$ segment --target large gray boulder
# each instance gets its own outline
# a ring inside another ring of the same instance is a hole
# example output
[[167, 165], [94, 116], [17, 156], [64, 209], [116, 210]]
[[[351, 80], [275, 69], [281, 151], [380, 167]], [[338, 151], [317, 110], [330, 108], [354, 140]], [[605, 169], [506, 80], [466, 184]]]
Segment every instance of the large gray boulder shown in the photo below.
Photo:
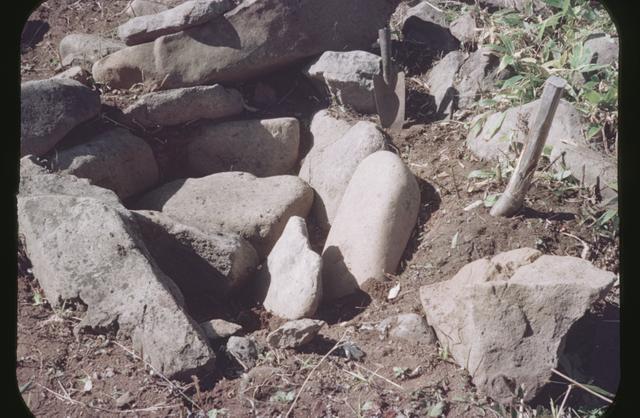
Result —
[[387, 24], [399, 0], [250, 0], [244, 2], [224, 15], [216, 18], [206, 24], [197, 26], [178, 33], [163, 36], [150, 43], [125, 48], [95, 63], [92, 71], [95, 81], [117, 88], [126, 88], [143, 81], [156, 84], [163, 89], [213, 83], [246, 80], [328, 50], [341, 50], [368, 49], [377, 37], [377, 30]]
[[99, 134], [86, 143], [59, 152], [52, 159], [52, 168], [83, 178], [89, 179], [92, 184], [113, 190], [122, 199], [126, 198], [153, 187], [159, 179], [159, 170], [151, 147], [142, 139], [121, 128], [115, 128]]
[[259, 261], [255, 249], [245, 240], [238, 235], [225, 233], [205, 233], [195, 228], [180, 223], [158, 211], [133, 211], [134, 217], [138, 223], [143, 238], [150, 252], [160, 267], [182, 290], [187, 300], [194, 300], [194, 305], [206, 302], [207, 298], [215, 299], [224, 296], [231, 290], [239, 288], [250, 278], [255, 271]]
[[[135, 221], [130, 212], [120, 205], [113, 193], [66, 175], [45, 173], [25, 160], [23, 172], [32, 178], [22, 178], [18, 204], [18, 224], [35, 276], [52, 306], [59, 306], [67, 300], [79, 301], [88, 307], [79, 325], [80, 329], [87, 328], [117, 331], [118, 336], [131, 336], [134, 349], [143, 353], [143, 358], [161, 373], [171, 378], [188, 379], [191, 375], [211, 371], [214, 366], [215, 356], [199, 327], [184, 311], [182, 295], [177, 287], [155, 264], [138, 233]], [[66, 184], [81, 185], [84, 191]], [[70, 194], [81, 192], [84, 196]]]
[[267, 290], [263, 303], [265, 309], [280, 317], [288, 319], [298, 319], [314, 315], [322, 297], [322, 261], [320, 256], [312, 250], [310, 246], [306, 224], [303, 218], [296, 216], [291, 216], [288, 221], [284, 230], [268, 257], [258, 278], [261, 286]]
[[373, 78], [381, 73], [381, 58], [374, 54], [363, 51], [349, 51], [343, 52], [327, 51], [305, 69], [305, 74], [314, 81], [319, 90], [327, 93], [330, 98], [334, 99], [341, 105], [348, 106], [361, 113], [367, 114], [376, 113], [376, 107], [373, 83]]
[[226, 89], [220, 85], [212, 86], [200, 86], [149, 93], [142, 96], [134, 103], [125, 109], [123, 113], [144, 127], [152, 128], [176, 125], [200, 119], [217, 119], [237, 115], [244, 111], [243, 96], [235, 89]]
[[584, 43], [584, 48], [587, 50], [590, 57], [589, 62], [594, 64], [605, 65], [612, 65], [618, 61], [619, 53], [619, 42], [617, 36], [615, 38], [603, 33], [590, 35]]
[[296, 164], [298, 156], [300, 139], [300, 128], [298, 120], [294, 118], [279, 118], [262, 120], [247, 120], [222, 123], [203, 123], [189, 133], [188, 138], [187, 157], [190, 170], [197, 176], [202, 176], [224, 171], [241, 171], [248, 172], [260, 177], [274, 176], [289, 173]]
[[182, 30], [205, 23], [221, 15], [230, 10], [234, 7], [234, 0], [190, 0], [170, 9], [153, 14], [143, 16], [135, 17], [121, 25], [117, 28], [118, 37], [124, 41], [127, 45], [133, 45], [152, 41], [160, 36], [181, 31]]
[[297, 177], [289, 175], [258, 178], [249, 173], [237, 172], [227, 172], [210, 175], [206, 177], [177, 180], [164, 185], [140, 198], [136, 205], [141, 209], [158, 210], [184, 224], [195, 227], [206, 233], [226, 232], [239, 234], [253, 245], [261, 259], [267, 256], [280, 236], [290, 216], [306, 217], [313, 202], [313, 191], [306, 183]]
[[60, 140], [76, 126], [98, 115], [101, 105], [99, 93], [91, 90], [82, 84], [74, 80], [64, 79], [46, 79], [25, 82], [21, 84], [21, 157], [29, 154], [40, 156], [53, 149]]
[[[599, 179], [602, 195], [608, 198], [615, 195], [617, 179], [617, 162], [615, 158], [607, 156], [590, 149], [584, 134], [586, 126], [578, 110], [570, 103], [561, 99], [549, 131], [545, 146], [552, 148], [548, 158], [559, 161], [551, 167], [555, 171], [568, 169], [576, 179], [582, 180], [583, 168], [585, 185], [594, 186]], [[513, 151], [512, 143], [523, 144], [526, 139], [525, 131], [532, 125], [537, 113], [540, 101], [536, 100], [532, 102], [484, 117], [475, 117], [471, 124], [471, 128], [466, 140], [467, 145], [473, 154], [484, 160], [502, 159], [506, 158], [513, 159], [518, 157]]]
[[449, 26], [451, 34], [463, 44], [470, 44], [474, 42], [477, 36], [477, 30], [476, 26], [475, 19], [472, 13], [466, 12], [451, 22]]
[[357, 123], [346, 132], [340, 139], [325, 147], [321, 151], [312, 153], [305, 160], [305, 170], [300, 172], [300, 177], [307, 182], [315, 190], [315, 196], [312, 211], [314, 218], [321, 227], [328, 231], [342, 199], [344, 192], [359, 164], [368, 156], [377, 151], [384, 149], [386, 143], [384, 135], [373, 122], [362, 121]]
[[394, 274], [417, 220], [420, 202], [420, 191], [415, 177], [396, 154], [388, 151], [377, 151], [363, 160], [354, 173], [344, 194], [328, 235], [323, 251], [323, 292], [325, 300], [330, 300], [349, 294], [356, 290], [369, 279], [382, 280], [385, 273]]
[[500, 402], [510, 403], [519, 386], [523, 384], [525, 401], [531, 400], [552, 376], [551, 369], [558, 367], [558, 359], [564, 349], [567, 333], [573, 324], [580, 319], [596, 300], [603, 296], [617, 279], [613, 273], [598, 269], [586, 260], [573, 257], [543, 255], [535, 249], [522, 248], [475, 261], [465, 266], [450, 280], [421, 287], [420, 296], [429, 323], [435, 330], [441, 345], [447, 348], [457, 363], [469, 371], [478, 390]]
[[126, 46], [123, 42], [114, 39], [106, 38], [93, 34], [69, 34], [62, 39], [59, 46], [59, 51], [62, 61], [62, 66], [72, 66], [76, 65], [89, 70], [96, 61], [121, 49]]

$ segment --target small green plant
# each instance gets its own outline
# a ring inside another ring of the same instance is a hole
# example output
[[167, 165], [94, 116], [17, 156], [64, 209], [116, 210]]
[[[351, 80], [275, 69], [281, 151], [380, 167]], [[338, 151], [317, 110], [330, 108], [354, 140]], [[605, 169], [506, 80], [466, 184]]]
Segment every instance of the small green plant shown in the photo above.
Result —
[[290, 391], [282, 391], [280, 390], [270, 397], [270, 401], [272, 402], [283, 403], [291, 403], [295, 398], [295, 392], [294, 390]]
[[399, 367], [395, 366], [397, 367], [393, 367], [393, 371], [395, 378], [400, 379], [405, 379], [410, 369], [409, 368]]
[[216, 409], [218, 408], [213, 408], [207, 412], [207, 418], [217, 418], [225, 416], [227, 416], [228, 411], [226, 408]]

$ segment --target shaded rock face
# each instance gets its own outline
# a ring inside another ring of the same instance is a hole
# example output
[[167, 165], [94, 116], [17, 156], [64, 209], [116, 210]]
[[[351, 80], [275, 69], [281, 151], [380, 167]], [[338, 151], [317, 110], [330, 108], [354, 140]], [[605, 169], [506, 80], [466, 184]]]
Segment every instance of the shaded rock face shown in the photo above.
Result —
[[476, 37], [476, 25], [474, 16], [470, 13], [466, 13], [461, 15], [451, 23], [449, 27], [451, 32], [453, 36], [457, 39], [463, 44], [469, 44], [474, 42]]
[[92, 184], [112, 190], [122, 199], [126, 198], [146, 190], [155, 185], [159, 178], [159, 170], [151, 148], [144, 140], [131, 134], [127, 129], [117, 128], [100, 134], [93, 138], [88, 142], [59, 152], [52, 160], [53, 167], [79, 177], [89, 179]]
[[57, 79], [69, 79], [77, 81], [86, 86], [90, 85], [89, 84], [90, 73], [84, 69], [80, 66], [75, 66], [53, 76], [52, 78]]
[[300, 128], [298, 120], [294, 118], [279, 118], [262, 120], [249, 120], [221, 123], [203, 123], [189, 134], [187, 152], [188, 163], [191, 170], [196, 176], [202, 176], [224, 171], [239, 171], [248, 172], [260, 177], [288, 174], [297, 162], [300, 138]]
[[584, 47], [589, 51], [591, 57], [590, 62], [595, 64], [608, 65], [612, 65], [618, 61], [619, 53], [619, 43], [618, 39], [605, 34], [594, 34], [587, 39], [584, 43]]
[[244, 111], [242, 95], [235, 89], [226, 89], [220, 85], [200, 86], [188, 88], [176, 89], [146, 94], [122, 112], [146, 128], [152, 128], [177, 125], [200, 119], [215, 119], [238, 115]]
[[[396, 0], [248, 0], [225, 14], [206, 23], [175, 34], [163, 36], [150, 43], [129, 47], [97, 62], [93, 68], [94, 80], [118, 88], [127, 88], [143, 80], [158, 83], [163, 89], [221, 82], [245, 80], [328, 50], [368, 49], [377, 37], [377, 30], [385, 25], [398, 4]], [[332, 28], [329, 35], [326, 28]]]
[[266, 288], [266, 294], [263, 301], [263, 305], [267, 310], [280, 317], [288, 319], [297, 319], [314, 315], [322, 297], [321, 269], [322, 265], [321, 257], [311, 249], [306, 224], [303, 218], [296, 216], [290, 217], [282, 234], [270, 253], [258, 279], [261, 285]]
[[548, 381], [552, 374], [551, 369], [557, 367], [558, 359], [564, 348], [566, 334], [574, 323], [583, 316], [596, 300], [604, 295], [615, 281], [615, 274], [596, 268], [588, 262], [579, 258], [543, 255], [535, 249], [523, 248], [496, 255], [491, 259], [479, 259], [465, 266], [450, 280], [421, 287], [420, 296], [428, 321], [433, 327], [441, 344], [447, 347], [458, 364], [470, 371], [474, 383], [481, 392], [501, 402], [510, 402], [518, 386], [523, 385], [525, 401], [531, 400]]
[[384, 279], [384, 273], [395, 273], [399, 262], [417, 220], [420, 201], [420, 191], [414, 176], [397, 155], [388, 151], [377, 151], [363, 160], [354, 173], [344, 194], [328, 235], [323, 251], [323, 292], [325, 300], [335, 299], [353, 292], [369, 279]]
[[76, 126], [98, 115], [101, 105], [99, 93], [91, 90], [82, 84], [74, 80], [64, 79], [47, 79], [23, 82], [21, 85], [21, 156], [30, 154], [40, 156], [48, 152]]
[[167, 184], [141, 197], [135, 205], [141, 209], [158, 210], [184, 224], [197, 228], [206, 233], [214, 234], [219, 232], [236, 233], [249, 241], [257, 251], [260, 259], [266, 257], [280, 236], [290, 216], [306, 217], [313, 201], [313, 191], [305, 182], [294, 176], [278, 176], [263, 178], [258, 178], [248, 173], [236, 172], [214, 174], [203, 178], [178, 180]]
[[405, 41], [422, 45], [434, 55], [445, 54], [459, 48], [460, 43], [451, 33], [443, 13], [435, 9], [429, 3], [422, 2], [408, 10], [401, 24], [402, 31]]
[[271, 333], [267, 337], [267, 341], [270, 346], [274, 348], [296, 348], [308, 343], [316, 336], [319, 331], [326, 324], [323, 320], [303, 319], [292, 321], [286, 323]]
[[352, 127], [339, 139], [325, 147], [320, 151], [310, 153], [304, 163], [305, 169], [300, 171], [300, 177], [309, 183], [315, 192], [315, 196], [312, 211], [314, 218], [321, 227], [328, 231], [342, 199], [345, 190], [358, 166], [367, 156], [384, 149], [386, 142], [384, 135], [373, 122], [360, 121]]
[[458, 51], [453, 51], [448, 54], [432, 67], [427, 78], [427, 83], [430, 89], [430, 93], [434, 98], [438, 117], [443, 117], [451, 115], [458, 107], [458, 92], [455, 84], [457, 72], [465, 60], [464, 52]]
[[[558, 170], [568, 169], [574, 177], [581, 180], [583, 167], [585, 184], [594, 186], [600, 177], [600, 186], [602, 195], [607, 198], [617, 195], [614, 184], [617, 183], [617, 161], [589, 148], [583, 133], [586, 129], [579, 113], [571, 103], [560, 100], [557, 110], [546, 141], [546, 145], [552, 148], [549, 157], [552, 161], [559, 157], [559, 164], [554, 164], [553, 169]], [[508, 158], [517, 158], [512, 149], [512, 143], [523, 143], [526, 139], [525, 130], [532, 125], [536, 116], [540, 101], [536, 100], [527, 104], [509, 109], [504, 112], [499, 112], [488, 116], [485, 121], [478, 117], [473, 120], [466, 142], [470, 150], [478, 157], [485, 160]]]
[[160, 36], [181, 31], [188, 28], [202, 24], [225, 13], [234, 7], [234, 2], [231, 0], [191, 0], [183, 3], [173, 8], [148, 15], [136, 17], [119, 26], [117, 30], [119, 38], [123, 40], [127, 45], [133, 45], [152, 41]]
[[492, 89], [496, 81], [509, 74], [505, 71], [497, 72], [500, 60], [498, 56], [492, 53], [490, 49], [482, 47], [470, 55], [460, 67], [456, 79], [455, 85], [458, 95], [458, 108], [468, 108], [475, 102], [480, 92]]
[[143, 239], [152, 256], [159, 266], [177, 285], [183, 293], [189, 311], [194, 318], [206, 317], [221, 303], [231, 290], [236, 289], [245, 283], [255, 271], [258, 264], [258, 257], [254, 249], [247, 241], [236, 235], [223, 233], [206, 234], [195, 228], [184, 225], [159, 212], [151, 211], [132, 211], [137, 222]]
[[376, 113], [376, 107], [373, 83], [374, 76], [381, 74], [381, 58], [374, 54], [363, 51], [354, 51], [340, 52], [328, 51], [323, 54], [305, 70], [305, 74], [314, 81], [319, 90], [326, 93], [328, 97], [333, 98], [340, 104], [351, 107], [358, 112], [367, 114]]
[[[117, 331], [119, 336], [131, 336], [135, 349], [143, 352], [144, 359], [160, 372], [171, 378], [180, 379], [211, 370], [214, 366], [215, 356], [198, 326], [184, 311], [182, 295], [178, 289], [153, 261], [140, 237], [131, 213], [119, 204], [114, 194], [67, 175], [49, 174], [24, 161], [24, 174], [30, 173], [29, 178], [22, 178], [18, 204], [19, 231], [24, 240], [26, 251], [33, 265], [33, 271], [51, 305], [58, 306], [65, 300], [80, 301], [88, 306], [79, 328]], [[75, 185], [80, 186], [83, 196], [71, 195], [80, 191]]]
[[121, 41], [102, 37], [97, 35], [89, 34], [69, 34], [62, 39], [59, 46], [59, 51], [62, 58], [62, 65], [66, 66], [77, 65], [85, 69], [91, 69], [92, 65], [98, 60], [119, 50], [125, 48], [126, 45]]

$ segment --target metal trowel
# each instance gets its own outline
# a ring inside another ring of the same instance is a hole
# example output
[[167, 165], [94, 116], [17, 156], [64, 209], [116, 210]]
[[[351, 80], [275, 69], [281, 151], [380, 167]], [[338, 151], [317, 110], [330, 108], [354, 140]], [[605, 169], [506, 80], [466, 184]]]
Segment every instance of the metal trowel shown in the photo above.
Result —
[[377, 75], [373, 77], [375, 98], [377, 111], [381, 127], [396, 132], [401, 130], [405, 120], [405, 76], [404, 72], [399, 72], [391, 60], [391, 37], [390, 30], [388, 27], [379, 30], [379, 43], [381, 51], [382, 65], [382, 75]]

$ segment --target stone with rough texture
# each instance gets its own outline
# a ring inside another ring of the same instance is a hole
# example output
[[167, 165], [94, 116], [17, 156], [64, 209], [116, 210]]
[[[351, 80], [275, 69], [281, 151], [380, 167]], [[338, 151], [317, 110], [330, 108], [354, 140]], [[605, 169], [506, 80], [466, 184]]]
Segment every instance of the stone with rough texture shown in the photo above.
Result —
[[455, 85], [458, 95], [458, 108], [463, 109], [467, 108], [476, 102], [479, 93], [485, 91], [490, 91], [498, 79], [507, 76], [505, 71], [498, 72], [500, 58], [489, 49], [485, 47], [481, 47], [470, 55], [460, 67], [456, 79]]
[[304, 181], [294, 176], [277, 176], [265, 178], [258, 178], [248, 173], [236, 172], [225, 172], [204, 177], [177, 180], [164, 185], [140, 198], [136, 205], [141, 209], [159, 210], [180, 222], [197, 228], [206, 233], [226, 232], [239, 234], [253, 245], [261, 259], [267, 255], [280, 236], [290, 216], [306, 217], [313, 202], [313, 191]]
[[20, 163], [20, 170], [19, 193], [22, 195], [42, 195], [51, 194], [76, 197], [82, 197], [93, 198], [108, 203], [119, 205], [120, 201], [117, 195], [110, 190], [91, 185], [87, 179], [80, 178], [68, 175], [55, 175], [46, 168], [37, 163], [34, 156], [30, 155], [21, 158]]
[[77, 65], [89, 70], [95, 62], [126, 47], [126, 45], [122, 42], [118, 40], [107, 38], [92, 34], [69, 34], [62, 39], [59, 46], [59, 51], [62, 61], [62, 66], [73, 66]]
[[62, 151], [56, 154], [52, 161], [53, 169], [61, 170], [79, 177], [89, 179], [92, 184], [112, 190], [121, 198], [126, 198], [148, 189], [156, 184], [159, 178], [159, 173], [157, 164], [151, 148], [144, 140], [121, 128], [114, 128], [96, 136], [86, 143]]
[[449, 26], [451, 34], [463, 44], [468, 43], [474, 43], [476, 36], [476, 25], [474, 16], [470, 13], [464, 13], [454, 20]]
[[[67, 300], [78, 300], [87, 305], [87, 310], [79, 325], [79, 329], [116, 330], [119, 337], [131, 336], [135, 350], [143, 353], [143, 358], [157, 370], [170, 378], [188, 379], [190, 375], [211, 372], [216, 358], [198, 326], [185, 312], [181, 292], [153, 261], [138, 233], [132, 214], [119, 204], [113, 193], [91, 186], [68, 175], [40, 172], [35, 179], [21, 179], [22, 186], [18, 198], [18, 224], [35, 276], [52, 306], [59, 306]], [[83, 196], [57, 193], [74, 190], [67, 182], [83, 185]], [[110, 200], [95, 199], [110, 194]], [[25, 166], [25, 172], [39, 171]], [[38, 187], [30, 187], [28, 183], [37, 183]]]
[[619, 49], [618, 39], [605, 34], [596, 34], [591, 36], [584, 42], [584, 46], [589, 52], [591, 58], [589, 62], [594, 64], [605, 65], [612, 65], [618, 61]]
[[89, 84], [89, 80], [91, 76], [89, 72], [80, 66], [74, 66], [60, 73], [59, 73], [52, 77], [54, 79], [69, 79], [77, 81], [86, 86], [90, 85]]
[[[599, 176], [602, 195], [608, 198], [616, 193], [611, 186], [617, 183], [617, 166], [616, 159], [590, 149], [583, 133], [586, 127], [578, 110], [570, 103], [561, 99], [549, 131], [545, 147], [550, 147], [551, 151], [548, 156], [552, 161], [560, 157], [559, 163], [554, 164], [552, 169], [556, 171], [563, 170], [563, 163], [576, 179], [581, 180], [583, 167], [585, 184], [594, 186]], [[466, 142], [468, 147], [475, 155], [484, 160], [500, 159], [507, 158], [512, 159], [517, 157], [512, 150], [511, 143], [523, 143], [526, 139], [523, 127], [532, 126], [540, 101], [536, 100], [529, 103], [490, 115], [484, 120], [478, 117], [473, 120]]]
[[143, 16], [135, 17], [121, 25], [117, 29], [118, 37], [124, 41], [127, 45], [134, 45], [152, 41], [161, 36], [181, 31], [207, 22], [221, 15], [230, 10], [235, 6], [233, 0], [190, 0], [170, 9], [153, 14]]
[[147, 128], [152, 128], [176, 125], [200, 119], [217, 119], [237, 115], [244, 111], [242, 95], [235, 89], [226, 89], [220, 85], [200, 86], [149, 93], [144, 95], [122, 112], [129, 117], [134, 119], [141, 125]]
[[295, 165], [297, 161], [300, 139], [300, 129], [298, 120], [294, 118], [279, 118], [275, 119], [235, 121], [220, 124], [212, 123], [203, 123], [189, 133], [189, 144], [187, 148], [187, 157], [190, 170], [197, 176], [202, 176], [224, 171], [239, 171], [248, 172], [259, 177], [263, 177], [288, 174]]
[[163, 12], [184, 2], [186, 0], [133, 0], [127, 7], [125, 10], [126, 14], [132, 17], [149, 15]]
[[138, 223], [145, 243], [162, 270], [178, 284], [187, 299], [198, 300], [208, 297], [215, 299], [220, 295], [226, 295], [230, 290], [238, 288], [246, 282], [256, 270], [259, 260], [254, 248], [245, 240], [237, 235], [225, 233], [204, 233], [196, 228], [184, 225], [159, 212], [153, 211], [132, 211]]
[[291, 216], [288, 221], [282, 234], [273, 248], [267, 259], [267, 263], [263, 267], [258, 280], [266, 291], [263, 306], [270, 312], [280, 317], [288, 319], [297, 319], [314, 315], [322, 297], [322, 261], [320, 256], [311, 249], [305, 220], [297, 216]]
[[522, 248], [497, 255], [491, 259], [480, 259], [466, 265], [450, 280], [421, 287], [420, 296], [428, 321], [434, 329], [442, 346], [447, 347], [456, 362], [470, 372], [474, 383], [479, 391], [500, 402], [510, 402], [518, 386], [524, 385], [524, 401], [531, 400], [552, 376], [551, 369], [558, 366], [558, 359], [564, 349], [566, 335], [573, 324], [581, 318], [597, 299], [604, 296], [615, 280], [615, 274], [597, 268], [585, 260], [573, 257], [543, 255], [535, 249]]
[[420, 192], [416, 179], [398, 156], [388, 151], [378, 151], [363, 160], [353, 175], [344, 194], [328, 235], [323, 252], [323, 292], [325, 300], [331, 300], [353, 292], [369, 279], [383, 280], [385, 273], [395, 273], [399, 262], [417, 220], [420, 203]]
[[240, 325], [234, 323], [219, 319], [212, 319], [214, 320], [207, 321], [200, 324], [200, 326], [204, 332], [207, 337], [212, 340], [218, 340], [230, 337], [241, 331], [244, 328]]
[[432, 67], [427, 77], [427, 84], [429, 85], [430, 93], [434, 98], [437, 116], [442, 118], [450, 115], [457, 109], [458, 93], [455, 87], [456, 74], [463, 63], [465, 59], [464, 53], [460, 51], [453, 51], [448, 54]]
[[426, 49], [437, 55], [442, 54], [458, 49], [460, 43], [450, 32], [444, 13], [435, 9], [435, 8], [426, 2], [422, 2], [406, 11], [404, 18], [401, 23], [401, 27], [404, 39], [407, 42], [420, 44]]
[[422, 316], [412, 313], [407, 314], [400, 314], [384, 320], [376, 327], [384, 334], [386, 334], [393, 339], [398, 339], [407, 341], [414, 344], [427, 345], [435, 344], [437, 339], [433, 330]]
[[227, 342], [226, 349], [228, 354], [242, 365], [246, 370], [254, 367], [258, 359], [258, 349], [254, 341], [250, 338], [244, 337], [231, 336]]
[[362, 121], [357, 123], [352, 127], [339, 139], [326, 147], [321, 151], [308, 156], [305, 161], [306, 171], [300, 173], [300, 177], [307, 182], [315, 190], [315, 196], [312, 208], [312, 213], [319, 226], [328, 230], [342, 199], [345, 190], [358, 166], [367, 156], [384, 149], [386, 142], [383, 134], [373, 122]]
[[373, 83], [373, 78], [381, 73], [381, 58], [374, 54], [363, 51], [350, 51], [342, 52], [326, 51], [305, 70], [305, 74], [314, 81], [320, 90], [328, 92], [328, 96], [335, 99], [340, 104], [351, 107], [358, 112], [367, 114], [376, 113], [376, 107]]
[[301, 319], [299, 320], [291, 321], [286, 323], [271, 333], [267, 337], [267, 341], [270, 346], [274, 348], [296, 348], [308, 343], [314, 338], [322, 327], [326, 325], [325, 321], [309, 319]]
[[21, 84], [21, 156], [32, 154], [38, 156], [42, 155], [53, 149], [62, 138], [76, 126], [98, 115], [101, 104], [98, 92], [93, 91], [75, 80], [61, 79], [45, 79], [25, 82]]
[[197, 85], [247, 80], [329, 50], [368, 49], [377, 37], [377, 30], [387, 24], [399, 0], [252, 0], [242, 2], [239, 6], [207, 23], [173, 34], [162, 36], [153, 42], [125, 48], [95, 63], [92, 71], [95, 80], [115, 88], [126, 88], [144, 81], [164, 89]]
[[326, 108], [316, 113], [313, 117], [309, 128], [310, 132], [310, 143], [306, 152], [306, 157], [302, 162], [299, 174], [300, 178], [308, 178], [309, 168], [309, 162], [314, 155], [318, 154], [327, 146], [341, 138], [354, 124], [334, 117]]

